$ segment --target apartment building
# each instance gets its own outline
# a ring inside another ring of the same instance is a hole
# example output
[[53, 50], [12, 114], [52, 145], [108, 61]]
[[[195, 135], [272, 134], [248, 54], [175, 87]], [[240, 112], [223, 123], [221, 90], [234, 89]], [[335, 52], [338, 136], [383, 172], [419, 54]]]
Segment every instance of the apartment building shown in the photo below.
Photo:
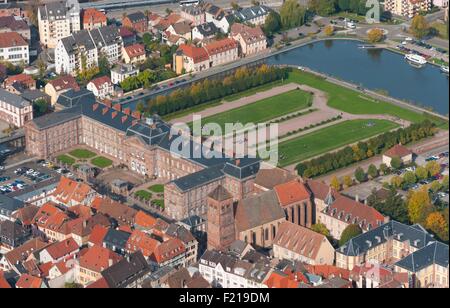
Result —
[[129, 64], [121, 64], [119, 63], [111, 69], [111, 80], [113, 84], [117, 85], [127, 78], [134, 76], [137, 76], [139, 73], [139, 68]]
[[11, 63], [15, 65], [24, 64], [26, 65], [29, 64], [29, 45], [19, 33], [15, 32], [5, 32], [0, 34], [0, 61], [5, 61]]
[[55, 51], [55, 69], [58, 74], [69, 74], [74, 75], [90, 68], [98, 66], [98, 60], [100, 56], [105, 56], [110, 64], [118, 62], [122, 57], [122, 51], [123, 41], [116, 26], [107, 26], [90, 30], [82, 30], [60, 40], [57, 45]]
[[114, 96], [114, 86], [111, 80], [108, 76], [103, 76], [94, 79], [90, 81], [87, 85], [87, 90], [93, 92], [96, 98], [103, 99]]
[[31, 103], [25, 100], [21, 97], [15, 94], [9, 92], [4, 89], [0, 89], [0, 119], [6, 122], [15, 127], [21, 128], [29, 121], [33, 120], [33, 107]]
[[192, 26], [197, 26], [202, 24], [206, 22], [205, 12], [204, 11], [201, 6], [197, 5], [194, 5], [190, 6], [184, 6], [181, 8], [180, 17], [190, 22]]
[[240, 47], [240, 55], [245, 56], [256, 54], [265, 51], [267, 48], [267, 42], [266, 37], [263, 32], [261, 28], [257, 26], [253, 28], [243, 24], [238, 23], [234, 23], [231, 28], [230, 36], [239, 43]]
[[351, 270], [356, 266], [362, 266], [368, 261], [374, 264], [393, 266], [395, 271], [401, 273], [408, 273], [410, 283], [409, 287], [448, 287], [449, 267], [448, 258], [449, 254], [448, 245], [439, 242], [421, 226], [417, 224], [410, 226], [395, 221], [391, 221], [372, 230], [355, 237], [350, 240], [336, 251], [336, 265], [342, 268]]
[[39, 7], [38, 12], [38, 25], [41, 44], [49, 48], [56, 48], [58, 41], [80, 30], [80, 7], [77, 0], [65, 0], [67, 1], [51, 2]]
[[271, 10], [270, 8], [264, 5], [258, 5], [250, 7], [244, 8], [243, 8], [234, 13], [235, 18], [241, 22], [242, 23], [249, 23], [256, 26], [263, 25], [265, 24], [265, 21]]
[[123, 61], [127, 64], [138, 64], [144, 62], [146, 59], [146, 55], [145, 46], [142, 44], [134, 44], [124, 47], [123, 46], [122, 55]]
[[426, 12], [430, 10], [432, 4], [432, 0], [386, 0], [384, 3], [384, 9], [389, 12], [395, 15], [403, 16], [408, 18], [412, 18], [420, 12]]

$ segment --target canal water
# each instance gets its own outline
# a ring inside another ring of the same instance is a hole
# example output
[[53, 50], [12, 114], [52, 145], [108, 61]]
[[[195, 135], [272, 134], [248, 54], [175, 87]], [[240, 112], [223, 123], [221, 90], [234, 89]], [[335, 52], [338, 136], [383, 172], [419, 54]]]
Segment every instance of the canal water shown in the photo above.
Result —
[[382, 90], [384, 94], [424, 107], [431, 107], [433, 111], [445, 115], [449, 114], [449, 78], [440, 72], [440, 68], [429, 64], [421, 68], [417, 68], [410, 65], [404, 60], [402, 55], [383, 49], [358, 49], [360, 42], [347, 40], [329, 40], [314, 43], [279, 54], [268, 59], [268, 64], [283, 64], [307, 67], [312, 70], [329, 75], [353, 83], [372, 90]]

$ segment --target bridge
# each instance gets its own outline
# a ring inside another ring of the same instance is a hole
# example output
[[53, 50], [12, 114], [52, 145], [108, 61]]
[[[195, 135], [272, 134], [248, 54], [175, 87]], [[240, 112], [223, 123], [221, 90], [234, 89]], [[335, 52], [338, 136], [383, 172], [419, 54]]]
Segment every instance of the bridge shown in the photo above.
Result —
[[129, 8], [132, 7], [136, 7], [153, 5], [162, 4], [175, 3], [180, 1], [178, 0], [100, 0], [102, 1], [90, 2], [80, 3], [80, 6], [82, 9], [91, 8], [109, 10]]

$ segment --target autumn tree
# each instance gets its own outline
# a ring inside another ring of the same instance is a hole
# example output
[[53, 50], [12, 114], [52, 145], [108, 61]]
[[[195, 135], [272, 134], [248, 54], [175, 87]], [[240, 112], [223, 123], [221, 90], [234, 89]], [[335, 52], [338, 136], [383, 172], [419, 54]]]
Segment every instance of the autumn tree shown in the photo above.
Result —
[[333, 176], [333, 178], [331, 180], [330, 186], [337, 191], [339, 191], [341, 187], [341, 184], [339, 180], [336, 176]]
[[381, 165], [380, 163], [379, 169], [382, 175], [386, 175], [387, 174], [389, 170], [388, 166], [384, 163], [382, 163]]
[[435, 234], [442, 240], [444, 241], [448, 241], [449, 239], [449, 227], [447, 222], [443, 214], [439, 212], [433, 212], [428, 215], [428, 216], [425, 223], [426, 228], [430, 230]]
[[354, 176], [355, 174], [355, 178], [359, 183], [363, 182], [367, 180], [367, 176], [363, 169], [360, 167], [358, 167], [355, 171]]
[[403, 182], [403, 178], [399, 176], [393, 176], [390, 181], [390, 184], [395, 187], [398, 188], [402, 186]]
[[311, 226], [311, 230], [318, 233], [323, 235], [327, 237], [330, 237], [330, 232], [327, 228], [323, 223], [322, 223], [319, 222]]
[[378, 170], [375, 165], [371, 164], [370, 164], [368, 168], [368, 174], [372, 179], [377, 177], [379, 175]]
[[329, 25], [325, 27], [324, 30], [324, 34], [327, 36], [332, 36], [334, 33], [334, 29], [333, 25]]
[[353, 184], [353, 180], [351, 176], [347, 175], [343, 177], [343, 183], [345, 187], [351, 187]]
[[433, 206], [427, 189], [424, 186], [423, 188], [415, 191], [411, 191], [408, 200], [408, 217], [412, 223], [424, 223], [426, 218], [433, 210]]
[[348, 242], [351, 239], [363, 233], [362, 232], [361, 228], [358, 225], [354, 224], [350, 224], [344, 229], [342, 233], [339, 241], [339, 245], [341, 246]]
[[441, 167], [439, 163], [436, 161], [429, 161], [425, 166], [426, 169], [431, 176], [437, 175], [441, 171]]
[[297, 0], [285, 0], [280, 10], [281, 24], [284, 29], [288, 29], [300, 26], [304, 24], [306, 15], [306, 8], [300, 5]]
[[419, 166], [415, 171], [416, 177], [417, 175], [418, 180], [423, 180], [428, 178], [429, 177], [429, 173], [427, 169], [425, 167]]
[[382, 30], [378, 28], [374, 28], [370, 30], [369, 30], [368, 34], [367, 32], [368, 41], [372, 43], [376, 43], [380, 42], [384, 39], [384, 35], [383, 30]]
[[437, 180], [433, 181], [430, 185], [430, 187], [431, 191], [435, 192], [435, 193], [441, 190], [443, 186], [442, 183], [441, 183]]
[[414, 16], [411, 22], [410, 31], [417, 39], [421, 39], [428, 35], [430, 31], [430, 28], [424, 16], [420, 15], [415, 15], [417, 16]]
[[416, 174], [414, 172], [410, 171], [407, 171], [403, 176], [404, 183], [409, 184], [415, 184], [417, 181]]

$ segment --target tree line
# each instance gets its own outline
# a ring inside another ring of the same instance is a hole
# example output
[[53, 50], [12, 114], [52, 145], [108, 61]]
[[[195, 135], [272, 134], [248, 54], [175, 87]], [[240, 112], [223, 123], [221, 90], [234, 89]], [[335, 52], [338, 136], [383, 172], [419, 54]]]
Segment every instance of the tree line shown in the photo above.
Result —
[[139, 108], [146, 113], [164, 115], [183, 110], [210, 101], [218, 99], [255, 87], [288, 77], [288, 69], [264, 65], [254, 68], [239, 68], [233, 74], [221, 79], [214, 80], [208, 79], [198, 82], [189, 87], [175, 90], [168, 95], [160, 95], [150, 100], [144, 105], [140, 105]]
[[400, 143], [404, 145], [413, 142], [429, 137], [434, 135], [437, 129], [434, 123], [428, 120], [422, 122], [413, 124], [406, 128], [401, 128], [392, 132], [387, 132], [372, 138], [367, 141], [358, 143], [352, 146], [348, 146], [335, 152], [325, 154], [319, 157], [306, 162], [299, 163], [296, 167], [298, 174], [307, 178], [314, 177], [348, 166], [356, 162], [364, 160], [378, 154], [382, 153], [392, 147], [396, 144]]

